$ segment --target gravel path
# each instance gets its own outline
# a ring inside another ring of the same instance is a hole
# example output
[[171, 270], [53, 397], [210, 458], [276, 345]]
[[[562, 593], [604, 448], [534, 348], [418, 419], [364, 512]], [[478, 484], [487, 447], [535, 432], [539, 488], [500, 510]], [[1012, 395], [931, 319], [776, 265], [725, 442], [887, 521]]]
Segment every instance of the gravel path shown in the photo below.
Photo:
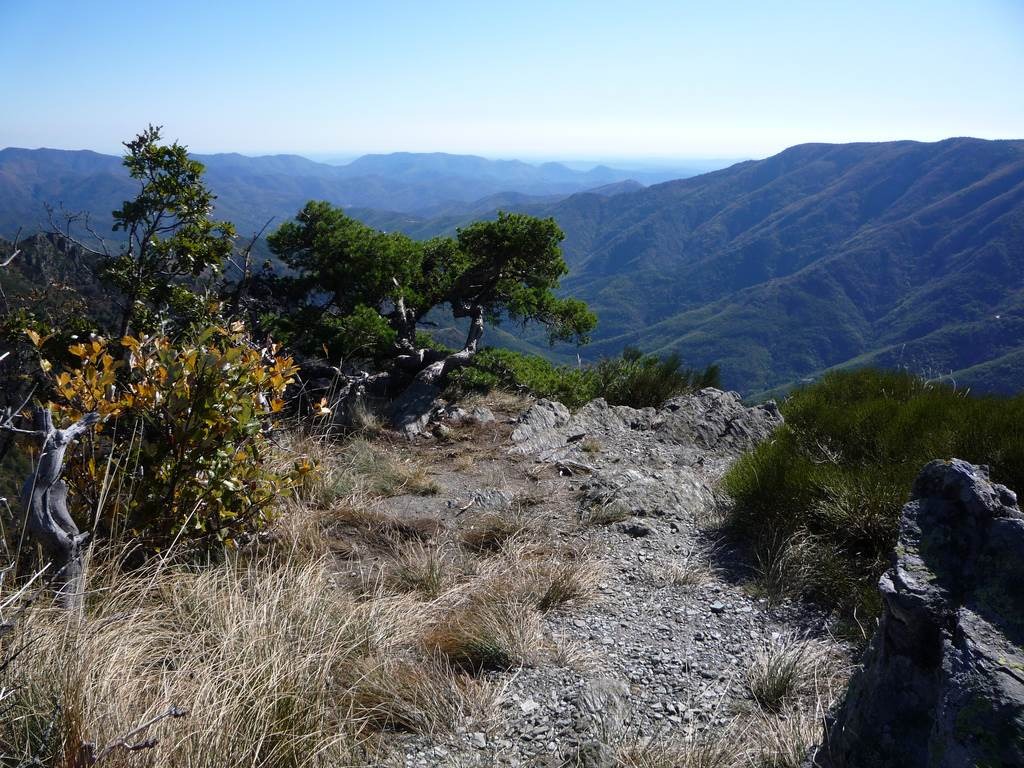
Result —
[[771, 605], [738, 576], [745, 564], [714, 535], [715, 485], [735, 456], [769, 434], [780, 418], [773, 406], [746, 409], [733, 394], [706, 390], [692, 397], [675, 399], [659, 410], [618, 408], [596, 401], [571, 417], [560, 405], [541, 401], [520, 417], [499, 414], [496, 420], [461, 428], [457, 412], [439, 429], [444, 439], [414, 443], [412, 449], [442, 490], [435, 497], [399, 496], [386, 501], [387, 511], [397, 515], [437, 515], [449, 526], [460, 526], [464, 509], [518, 504], [560, 541], [595, 552], [603, 565], [597, 599], [586, 605], [553, 612], [545, 616], [545, 632], [555, 650], [547, 661], [508, 673], [489, 673], [506, 688], [501, 717], [485, 729], [467, 721], [453, 733], [432, 738], [403, 737], [406, 766], [512, 766], [613, 765], [601, 743], [659, 739], [724, 727], [736, 713], [752, 706], [744, 677], [759, 649], [794, 634], [828, 639], [824, 618], [804, 605]]

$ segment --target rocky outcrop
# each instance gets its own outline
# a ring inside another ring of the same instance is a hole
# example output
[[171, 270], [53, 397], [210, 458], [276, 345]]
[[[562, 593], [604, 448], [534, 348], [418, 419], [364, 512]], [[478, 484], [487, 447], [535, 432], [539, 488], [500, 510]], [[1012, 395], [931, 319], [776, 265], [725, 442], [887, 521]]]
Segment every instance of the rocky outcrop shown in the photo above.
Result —
[[989, 481], [987, 470], [956, 459], [929, 463], [914, 483], [910, 502], [903, 508], [894, 562], [878, 583], [884, 605], [881, 621], [815, 763], [822, 768], [947, 768], [1024, 766], [1024, 521], [1013, 491]]
[[694, 459], [709, 452], [719, 455], [742, 453], [771, 433], [782, 420], [776, 404], [771, 402], [752, 407], [745, 406], [737, 393], [707, 388], [695, 393], [670, 399], [659, 408], [636, 409], [624, 406], [610, 406], [602, 399], [594, 400], [572, 415], [562, 404], [545, 400], [538, 401], [521, 418], [512, 438], [519, 453], [539, 453], [547, 460], [571, 453], [578, 442], [586, 437], [605, 438], [610, 449], [640, 442], [650, 446], [655, 454], [666, 452], [676, 454], [683, 450]]
[[572, 415], [562, 404], [545, 400], [537, 401], [521, 418], [512, 434], [513, 452], [535, 456], [540, 460], [558, 465], [564, 473], [589, 476], [582, 488], [584, 506], [607, 518], [625, 520], [632, 517], [694, 518], [692, 513], [707, 509], [714, 501], [714, 484], [734, 458], [769, 435], [783, 420], [774, 402], [752, 407], [744, 406], [737, 394], [708, 388], [690, 395], [673, 398], [657, 409], [610, 406], [603, 399], [594, 400]]

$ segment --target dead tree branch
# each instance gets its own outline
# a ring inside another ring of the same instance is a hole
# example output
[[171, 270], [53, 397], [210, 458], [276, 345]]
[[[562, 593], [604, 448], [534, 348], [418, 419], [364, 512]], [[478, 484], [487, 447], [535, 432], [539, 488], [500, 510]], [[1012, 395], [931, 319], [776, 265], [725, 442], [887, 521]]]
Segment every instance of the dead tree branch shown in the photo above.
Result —
[[[35, 469], [26, 480], [22, 493], [22, 501], [26, 514], [26, 527], [40, 543], [47, 559], [52, 564], [51, 579], [60, 602], [65, 608], [77, 610], [81, 607], [83, 598], [83, 575], [82, 548], [89, 536], [89, 532], [81, 533], [72, 519], [67, 509], [67, 485], [61, 478], [66, 451], [74, 440], [92, 428], [101, 418], [98, 413], [86, 413], [80, 420], [63, 430], [54, 428], [51, 413], [47, 408], [35, 408], [33, 414], [33, 430], [14, 430], [36, 436], [40, 441], [40, 454]], [[15, 429], [9, 423], [10, 417], [5, 423], [5, 429]]]

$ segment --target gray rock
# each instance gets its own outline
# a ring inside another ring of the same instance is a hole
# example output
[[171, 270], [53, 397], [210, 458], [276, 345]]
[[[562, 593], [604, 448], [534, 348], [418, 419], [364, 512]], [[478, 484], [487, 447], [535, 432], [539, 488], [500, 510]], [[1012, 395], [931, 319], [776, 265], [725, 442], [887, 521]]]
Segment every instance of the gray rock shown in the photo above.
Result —
[[474, 732], [470, 734], [470, 739], [473, 746], [479, 749], [483, 749], [487, 747], [487, 740], [486, 735], [482, 732]]
[[444, 421], [454, 425], [459, 425], [464, 423], [470, 419], [470, 414], [460, 407], [453, 405], [449, 405], [438, 410], [435, 414], [433, 418], [439, 421]]
[[474, 511], [486, 511], [498, 513], [510, 512], [512, 506], [513, 496], [511, 493], [498, 489], [491, 488], [476, 491], [473, 496], [472, 503]]
[[517, 451], [524, 454], [533, 453], [561, 440], [558, 430], [569, 422], [570, 414], [568, 410], [562, 403], [541, 399], [532, 405], [519, 419], [511, 437]]
[[614, 768], [618, 763], [613, 749], [607, 744], [598, 740], [590, 740], [581, 744], [577, 749], [573, 760], [571, 764], [580, 768]]
[[652, 529], [648, 526], [642, 523], [635, 521], [626, 521], [620, 523], [615, 526], [617, 530], [634, 538], [640, 538], [648, 536], [652, 533]]
[[[594, 400], [572, 415], [560, 404], [542, 400], [525, 412], [512, 436], [514, 453], [535, 455], [539, 460], [585, 473], [588, 483], [581, 488], [583, 509], [602, 509], [605, 517], [644, 517], [695, 518], [715, 504], [714, 484], [732, 460], [772, 432], [783, 421], [773, 403], [749, 408], [743, 405], [738, 395], [709, 388], [693, 394], [671, 399], [658, 409], [609, 406], [603, 399]], [[594, 442], [600, 445], [600, 451], [587, 450]]]
[[478, 423], [490, 423], [495, 422], [496, 418], [492, 410], [484, 406], [480, 406], [473, 408], [469, 415], [470, 419]]
[[965, 766], [1024, 766], [1024, 521], [1012, 491], [989, 481], [986, 469], [956, 459], [929, 463], [915, 481], [910, 502], [903, 508], [894, 563], [878, 582], [884, 606], [882, 618], [857, 675], [814, 763], [824, 768], [958, 768]]

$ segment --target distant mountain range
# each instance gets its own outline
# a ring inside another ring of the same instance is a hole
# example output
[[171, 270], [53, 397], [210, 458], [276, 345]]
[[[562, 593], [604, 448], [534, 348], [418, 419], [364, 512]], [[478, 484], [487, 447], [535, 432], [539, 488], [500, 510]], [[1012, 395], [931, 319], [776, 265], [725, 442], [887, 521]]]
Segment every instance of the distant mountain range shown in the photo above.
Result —
[[[618, 186], [628, 181], [633, 187], [697, 173], [694, 169], [622, 170], [599, 166], [583, 172], [555, 162], [533, 165], [518, 161], [491, 160], [469, 155], [395, 153], [388, 155], [365, 155], [344, 166], [329, 165], [293, 155], [250, 157], [237, 154], [194, 155], [206, 165], [208, 185], [218, 194], [217, 215], [232, 220], [243, 234], [259, 228], [271, 215], [281, 221], [295, 214], [310, 199], [322, 199], [346, 207], [377, 209], [435, 216], [493, 197], [481, 207], [487, 211], [502, 204], [550, 201], [584, 190], [603, 187], [606, 195], [629, 188]], [[136, 192], [118, 157], [87, 151], [0, 149], [0, 236], [10, 236], [21, 226], [33, 229], [43, 216], [43, 203], [62, 204], [70, 211], [88, 211], [101, 230], [109, 230], [110, 211]]]
[[[720, 362], [725, 383], [749, 395], [765, 395], [837, 367], [868, 364], [905, 368], [933, 377], [943, 375], [978, 390], [1010, 392], [1024, 390], [1024, 141], [987, 141], [963, 138], [933, 143], [904, 142], [796, 146], [766, 160], [744, 162], [700, 176], [648, 186], [596, 173], [446, 155], [368, 156], [337, 168], [294, 157], [248, 158], [232, 155], [206, 156], [210, 184], [220, 196], [220, 213], [247, 228], [261, 224], [267, 210], [290, 215], [309, 197], [348, 202], [339, 190], [353, 189], [350, 213], [377, 227], [427, 238], [502, 209], [555, 217], [567, 234], [564, 248], [571, 270], [564, 290], [588, 301], [600, 317], [594, 343], [580, 351], [586, 357], [617, 353], [627, 344], [658, 352], [679, 351], [691, 366]], [[67, 207], [108, 211], [133, 191], [117, 170], [118, 159], [88, 153], [0, 150], [0, 235], [38, 220], [41, 200], [63, 199]], [[496, 333], [489, 338], [524, 346], [541, 341], [528, 333], [517, 341]], [[574, 360], [576, 349], [560, 348], [552, 354]], [[590, 190], [570, 194], [573, 183]]]
[[[554, 203], [518, 206], [524, 212], [555, 217], [568, 235], [564, 246], [571, 271], [564, 290], [587, 300], [600, 316], [594, 343], [581, 351], [587, 357], [616, 353], [626, 344], [658, 352], [679, 351], [690, 364], [721, 363], [725, 383], [747, 394], [765, 393], [800, 382], [833, 367], [870, 364], [905, 368], [932, 377], [944, 375], [959, 384], [984, 391], [1014, 392], [1024, 390], [1024, 141], [987, 141], [964, 138], [932, 143], [909, 142], [796, 146], [768, 159], [741, 163], [724, 170], [607, 197], [582, 193]], [[362, 216], [380, 228], [399, 228], [422, 237], [454, 229], [465, 220], [455, 216], [431, 220], [366, 212]]]

